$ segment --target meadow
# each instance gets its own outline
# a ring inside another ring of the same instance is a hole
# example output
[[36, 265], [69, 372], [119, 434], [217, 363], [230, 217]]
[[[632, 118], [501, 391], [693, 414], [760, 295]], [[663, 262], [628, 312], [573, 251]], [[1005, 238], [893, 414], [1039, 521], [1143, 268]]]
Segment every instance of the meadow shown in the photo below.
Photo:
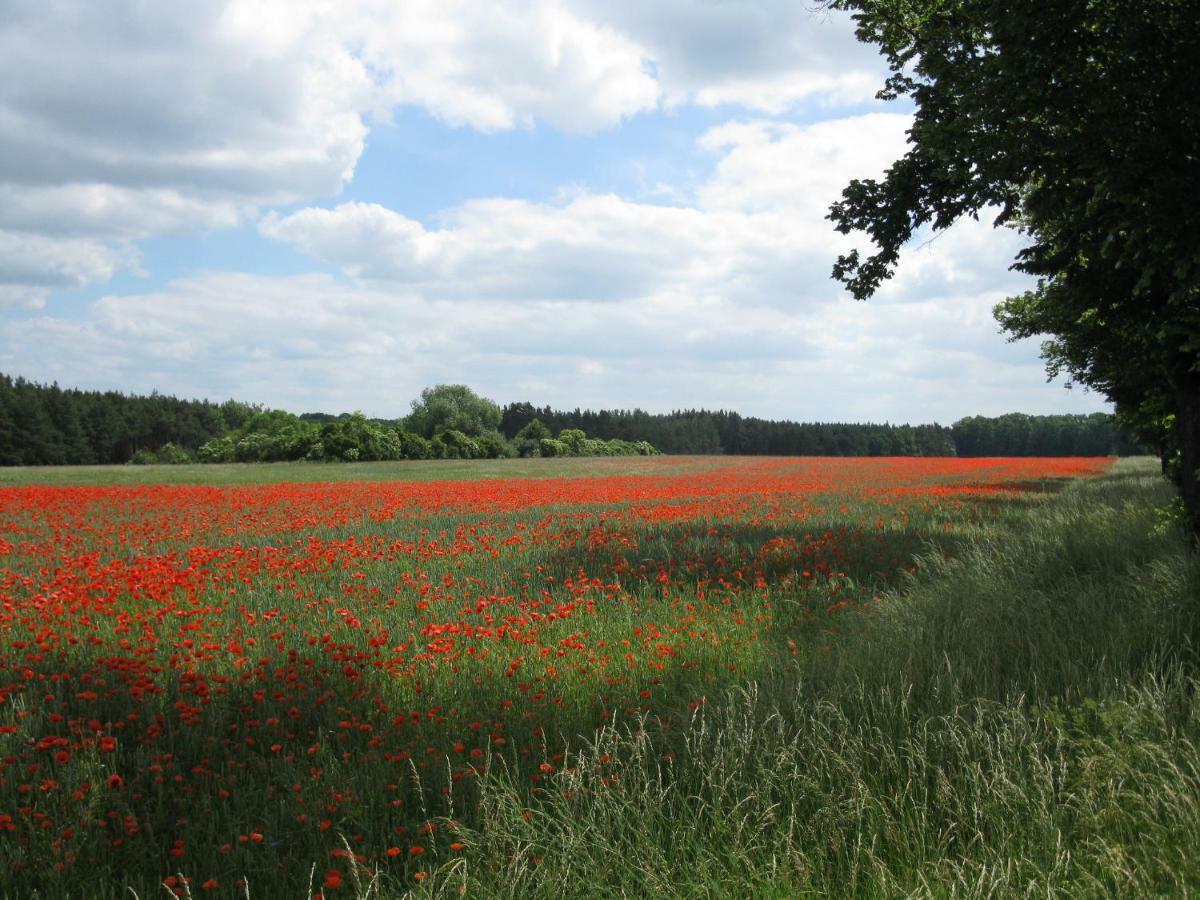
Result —
[[3, 470], [0, 479], [0, 896], [382, 897], [596, 897], [1146, 895], [1200, 891], [1200, 705], [1195, 697], [1200, 576], [1154, 461], [1103, 459], [658, 458]]

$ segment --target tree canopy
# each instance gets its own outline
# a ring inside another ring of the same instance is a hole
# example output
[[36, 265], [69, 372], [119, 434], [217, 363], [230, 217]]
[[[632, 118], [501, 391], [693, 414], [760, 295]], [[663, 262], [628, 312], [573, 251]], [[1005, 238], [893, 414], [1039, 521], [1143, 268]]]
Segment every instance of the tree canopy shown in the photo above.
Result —
[[828, 6], [853, 12], [860, 40], [878, 45], [892, 72], [880, 96], [885, 99], [908, 98], [916, 105], [907, 152], [878, 180], [854, 180], [829, 215], [842, 233], [865, 232], [875, 249], [865, 258], [856, 250], [839, 257], [832, 272], [857, 299], [869, 298], [894, 271], [902, 247], [919, 228], [945, 229], [964, 216], [994, 215], [995, 224], [1018, 228], [1028, 239], [1013, 268], [1037, 277], [1036, 287], [997, 306], [997, 318], [1013, 338], [1044, 335], [1043, 354], [1050, 375], [1061, 374], [1104, 393], [1139, 436], [1173, 459], [1191, 526], [1200, 535], [1200, 210], [1200, 53], [1200, 15], [1195, 0], [1149, 0], [1136, 6], [1117, 0], [833, 0]]
[[428, 438], [447, 431], [457, 431], [468, 437], [477, 437], [498, 431], [501, 419], [501, 410], [496, 403], [478, 395], [468, 386], [459, 384], [444, 384], [423, 389], [420, 398], [412, 402], [412, 411], [405, 421], [407, 429]]

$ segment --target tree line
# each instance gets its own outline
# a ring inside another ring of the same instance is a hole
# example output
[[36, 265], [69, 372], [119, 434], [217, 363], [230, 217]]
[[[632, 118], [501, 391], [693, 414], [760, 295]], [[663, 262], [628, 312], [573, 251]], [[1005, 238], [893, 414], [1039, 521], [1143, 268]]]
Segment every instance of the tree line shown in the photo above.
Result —
[[688, 410], [656, 415], [642, 410], [557, 410], [522, 402], [505, 405], [499, 429], [510, 436], [535, 418], [552, 428], [578, 428], [601, 438], [646, 439], [667, 454], [793, 455], [804, 456], [1073, 456], [1135, 455], [1146, 451], [1129, 438], [1110, 414], [1032, 416], [1016, 413], [995, 417], [969, 416], [947, 427], [938, 424], [808, 423], [745, 417], [730, 411]]
[[43, 385], [0, 373], [0, 465], [116, 464], [129, 462], [141, 451], [155, 452], [168, 445], [192, 452], [211, 439], [237, 429], [263, 408], [231, 400], [218, 404], [207, 401], [185, 400], [152, 392], [149, 396], [133, 396], [114, 391], [87, 391], [60, 388], [57, 384]]
[[1142, 451], [1108, 414], [1079, 415], [968, 417], [948, 427], [936, 424], [806, 423], [743, 416], [731, 411], [688, 410], [656, 415], [642, 410], [558, 410], [521, 401], [501, 407], [461, 385], [441, 385], [424, 390], [408, 415], [394, 420], [369, 418], [360, 413], [290, 413], [232, 400], [221, 403], [181, 399], [156, 393], [145, 396], [61, 388], [0, 374], [0, 465], [28, 465], [277, 461], [306, 459], [311, 461], [625, 455], [650, 453], [827, 456], [986, 456], [1131, 455]]

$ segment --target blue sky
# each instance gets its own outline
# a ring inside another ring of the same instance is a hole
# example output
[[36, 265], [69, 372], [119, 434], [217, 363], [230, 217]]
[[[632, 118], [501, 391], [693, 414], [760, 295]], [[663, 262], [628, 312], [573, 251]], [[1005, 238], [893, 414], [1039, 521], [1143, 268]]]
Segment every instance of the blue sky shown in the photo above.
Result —
[[185, 4], [9, 1], [0, 20], [0, 371], [82, 387], [257, 401], [292, 410], [361, 411], [395, 417], [428, 384], [460, 381], [501, 402], [668, 409], [699, 406], [804, 420], [949, 421], [973, 413], [1090, 411], [1107, 408], [1099, 396], [1046, 383], [1035, 342], [1008, 343], [989, 315], [993, 304], [1026, 283], [1007, 269], [1020, 238], [972, 221], [913, 245], [894, 280], [869, 303], [854, 303], [827, 277], [834, 257], [854, 242], [833, 233], [823, 214], [849, 178], [875, 176], [903, 151], [908, 108], [873, 100], [883, 74], [875, 53], [855, 41], [849, 21], [782, 0], [450, 2], [206, 0]]

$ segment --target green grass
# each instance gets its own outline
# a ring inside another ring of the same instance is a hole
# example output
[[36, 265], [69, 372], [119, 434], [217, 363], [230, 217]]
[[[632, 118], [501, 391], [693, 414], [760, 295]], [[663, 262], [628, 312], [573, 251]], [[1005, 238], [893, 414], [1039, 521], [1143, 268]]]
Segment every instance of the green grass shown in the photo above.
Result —
[[[611, 457], [607, 458], [548, 458], [477, 460], [419, 460], [353, 463], [323, 463], [301, 462], [165, 465], [32, 466], [22, 467], [0, 467], [0, 486], [40, 485], [259, 484], [303, 482], [479, 480], [495, 478], [588, 477], [649, 473], [664, 465], [677, 467], [684, 459], [680, 457]], [[729, 464], [720, 457], [687, 457], [688, 465], [703, 468]]]
[[1075, 483], [1048, 503], [1030, 505], [997, 533], [981, 535], [948, 559], [932, 553], [907, 585], [840, 633], [829, 651], [803, 654], [794, 664], [705, 706], [685, 728], [664, 729], [655, 721], [609, 729], [582, 743], [546, 792], [535, 796], [505, 765], [495, 765], [481, 783], [480, 824], [457, 832], [472, 850], [459, 864], [443, 866], [417, 893], [497, 897], [1096, 896], [1181, 896], [1200, 890], [1200, 706], [1196, 691], [1200, 574], [1181, 534], [1162, 526], [1156, 511], [1171, 495], [1148, 463], [1127, 461], [1100, 481]]

